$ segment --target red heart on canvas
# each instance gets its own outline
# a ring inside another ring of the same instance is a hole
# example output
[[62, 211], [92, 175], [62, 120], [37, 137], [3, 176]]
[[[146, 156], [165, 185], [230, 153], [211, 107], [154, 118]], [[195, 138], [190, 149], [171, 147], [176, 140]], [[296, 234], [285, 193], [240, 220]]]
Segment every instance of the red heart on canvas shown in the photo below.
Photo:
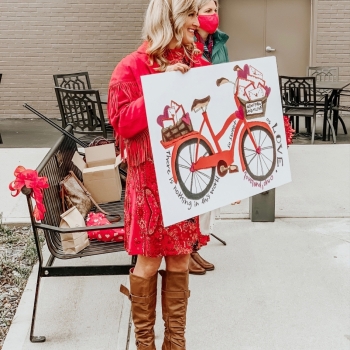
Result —
[[190, 113], [187, 113], [181, 118], [183, 122], [184, 122], [188, 125], [192, 124], [191, 123], [191, 120], [189, 114]]
[[164, 108], [163, 114], [158, 116], [157, 120], [157, 124], [161, 126], [162, 127], [164, 127], [164, 123], [163, 125], [164, 120], [169, 118], [169, 116], [168, 111], [170, 107], [167, 104]]
[[238, 78], [247, 79], [247, 77], [250, 73], [249, 67], [246, 63], [243, 68], [243, 70], [238, 70], [237, 72], [237, 76]]
[[266, 92], [266, 97], [268, 97], [271, 91], [271, 88], [267, 86], [264, 86], [264, 88]]
[[245, 117], [243, 109], [244, 108], [240, 105], [238, 108], [238, 109], [235, 113], [236, 117], [241, 120], [243, 120]]

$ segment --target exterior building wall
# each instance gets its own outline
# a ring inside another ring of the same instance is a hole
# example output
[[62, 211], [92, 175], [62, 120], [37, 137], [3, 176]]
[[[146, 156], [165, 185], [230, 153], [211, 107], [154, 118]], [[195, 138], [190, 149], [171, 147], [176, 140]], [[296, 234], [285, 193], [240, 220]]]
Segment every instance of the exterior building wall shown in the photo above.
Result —
[[[89, 71], [92, 87], [99, 90], [103, 94], [107, 93], [109, 78], [115, 66], [123, 56], [137, 48], [141, 41], [140, 36], [144, 14], [149, 0], [59, 0], [38, 0], [34, 2], [21, 0], [0, 0], [0, 71], [3, 75], [0, 85], [0, 118], [11, 118], [34, 117], [21, 106], [26, 102], [51, 118], [59, 117], [59, 112], [54, 91], [53, 74]], [[316, 6], [312, 65], [321, 65], [340, 66], [340, 80], [350, 80], [350, 0], [312, 0]]]
[[339, 66], [339, 80], [350, 80], [350, 0], [318, 0], [317, 5], [317, 17], [315, 41], [315, 50], [312, 64], [316, 66]]
[[0, 85], [0, 118], [36, 117], [21, 106], [26, 102], [50, 118], [60, 117], [54, 90], [53, 74], [88, 71], [91, 79], [91, 84], [94, 89], [99, 89], [101, 94], [107, 93], [109, 79], [114, 68], [123, 56], [138, 47], [141, 42], [140, 35], [142, 27], [144, 14], [148, 4], [149, 0], [38, 0], [34, 1], [16, 0], [0, 0], [0, 71], [3, 75]]

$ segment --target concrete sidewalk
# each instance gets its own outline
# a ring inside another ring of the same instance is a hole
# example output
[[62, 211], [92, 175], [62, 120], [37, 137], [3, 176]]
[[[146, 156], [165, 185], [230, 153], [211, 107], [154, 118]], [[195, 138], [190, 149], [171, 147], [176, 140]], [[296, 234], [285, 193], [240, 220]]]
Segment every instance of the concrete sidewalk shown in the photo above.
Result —
[[[244, 200], [241, 205], [225, 207], [215, 226], [215, 233], [228, 242], [226, 247], [214, 239], [201, 252], [203, 257], [216, 264], [216, 270], [203, 276], [190, 276], [191, 297], [189, 301], [187, 338], [188, 350], [215, 350], [220, 349], [255, 350], [350, 350], [350, 344], [350, 170], [350, 145], [291, 146], [289, 150], [293, 182], [276, 190], [276, 223], [253, 223], [248, 220], [248, 200]], [[135, 350], [133, 329], [128, 343], [128, 332], [130, 308], [128, 300], [118, 292], [120, 283], [127, 283], [127, 276], [116, 276], [44, 279], [41, 287], [37, 314], [36, 335], [46, 335], [47, 341], [41, 344], [30, 344], [29, 333], [35, 286], [35, 272], [34, 268], [2, 350], [59, 349], [102, 349]], [[5, 222], [11, 222], [26, 215], [21, 198], [15, 199], [7, 196], [7, 185], [12, 179], [12, 173], [16, 164], [34, 168], [46, 151], [17, 150], [18, 157], [1, 148], [0, 153], [0, 164], [7, 164], [2, 171], [0, 211], [4, 212]], [[125, 262], [129, 259], [124, 252], [101, 257], [91, 257], [97, 264]], [[156, 327], [157, 349], [161, 348], [163, 327], [159, 307]]]
[[[289, 153], [292, 175], [292, 182], [276, 189], [276, 217], [285, 218], [312, 218], [325, 217], [336, 218], [349, 217], [350, 207], [350, 198], [345, 194], [349, 193], [350, 144], [337, 145], [328, 144], [315, 146], [309, 145], [292, 145], [289, 149]], [[30, 223], [27, 206], [24, 196], [12, 197], [7, 185], [14, 180], [13, 172], [18, 165], [35, 170], [50, 148], [25, 148], [21, 149], [7, 148], [0, 148], [0, 162], [2, 169], [0, 176], [0, 210], [3, 214], [3, 223]], [[221, 219], [249, 218], [249, 202], [247, 198], [239, 205], [221, 208]]]

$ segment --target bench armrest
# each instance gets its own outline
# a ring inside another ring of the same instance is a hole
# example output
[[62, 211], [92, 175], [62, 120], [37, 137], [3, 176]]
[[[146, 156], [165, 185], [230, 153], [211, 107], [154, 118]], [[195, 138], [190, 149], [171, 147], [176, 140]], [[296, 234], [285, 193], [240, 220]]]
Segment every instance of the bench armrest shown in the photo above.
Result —
[[44, 224], [39, 223], [35, 224], [35, 227], [41, 229], [58, 232], [63, 234], [68, 233], [72, 233], [90, 231], [103, 230], [110, 229], [121, 228], [125, 227], [123, 222], [119, 222], [114, 224], [99, 226], [80, 227], [70, 228], [62, 228]]

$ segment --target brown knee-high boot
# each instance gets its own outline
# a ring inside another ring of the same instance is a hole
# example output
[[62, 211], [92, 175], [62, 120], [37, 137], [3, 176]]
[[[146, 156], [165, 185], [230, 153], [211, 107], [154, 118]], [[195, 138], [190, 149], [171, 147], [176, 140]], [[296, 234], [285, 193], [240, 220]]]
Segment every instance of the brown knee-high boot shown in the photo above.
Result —
[[185, 334], [187, 306], [190, 293], [188, 289], [189, 276], [189, 272], [174, 272], [161, 270], [160, 273], [162, 277], [162, 311], [165, 328], [162, 350], [185, 350], [186, 348]]
[[135, 275], [130, 270], [130, 291], [123, 285], [120, 286], [120, 291], [127, 296], [131, 301], [132, 318], [134, 325], [137, 350], [156, 350], [154, 341], [155, 337], [154, 332], [154, 327], [156, 316], [157, 277], [157, 274], [148, 279], [143, 278]]

